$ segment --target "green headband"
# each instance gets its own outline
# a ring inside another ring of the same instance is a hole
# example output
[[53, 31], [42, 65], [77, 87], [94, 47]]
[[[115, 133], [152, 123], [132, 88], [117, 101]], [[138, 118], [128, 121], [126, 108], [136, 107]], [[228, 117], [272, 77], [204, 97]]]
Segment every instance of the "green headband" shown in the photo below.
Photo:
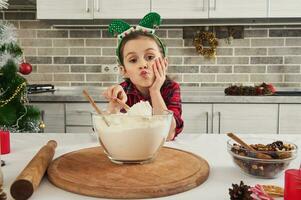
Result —
[[108, 30], [113, 36], [117, 36], [118, 40], [118, 45], [116, 50], [116, 54], [120, 64], [121, 58], [120, 50], [122, 41], [127, 35], [129, 35], [131, 32], [140, 31], [152, 34], [158, 41], [163, 50], [163, 54], [165, 57], [166, 51], [165, 46], [158, 36], [155, 35], [155, 28], [158, 28], [161, 23], [161, 18], [159, 14], [154, 12], [150, 12], [140, 20], [139, 24], [135, 28], [130, 26], [129, 24], [122, 20], [113, 20], [109, 26], [109, 30]]

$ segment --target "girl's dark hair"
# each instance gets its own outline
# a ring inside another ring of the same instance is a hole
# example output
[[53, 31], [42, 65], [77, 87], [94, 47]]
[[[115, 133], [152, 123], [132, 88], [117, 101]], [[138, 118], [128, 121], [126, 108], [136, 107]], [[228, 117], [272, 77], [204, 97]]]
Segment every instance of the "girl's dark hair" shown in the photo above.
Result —
[[158, 46], [161, 53], [164, 57], [163, 52], [164, 52], [160, 42], [158, 40], [153, 34], [145, 32], [139, 31], [134, 31], [132, 32], [122, 39], [119, 50], [118, 55], [120, 64], [124, 66], [124, 62], [123, 55], [124, 47], [125, 45], [128, 41], [137, 39], [142, 37], [146, 37], [151, 39], [155, 41]]

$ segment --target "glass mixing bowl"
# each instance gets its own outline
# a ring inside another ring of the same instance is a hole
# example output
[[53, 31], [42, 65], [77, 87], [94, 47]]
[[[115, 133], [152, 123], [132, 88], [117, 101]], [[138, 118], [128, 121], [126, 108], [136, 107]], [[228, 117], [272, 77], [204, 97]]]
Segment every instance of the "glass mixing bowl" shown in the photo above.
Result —
[[150, 116], [130, 115], [122, 113], [116, 114], [106, 114], [104, 115], [92, 113], [92, 119], [95, 133], [97, 134], [99, 141], [109, 159], [113, 162], [118, 164], [129, 163], [146, 163], [154, 160], [160, 148], [164, 143], [168, 135], [171, 125], [173, 114], [171, 111], [165, 111], [160, 114], [154, 114]]
[[[231, 156], [235, 164], [245, 173], [252, 176], [260, 178], [276, 178], [288, 167], [292, 160], [296, 159], [297, 153], [297, 149], [298, 149], [296, 145], [290, 142], [282, 141], [284, 145], [290, 147], [289, 150], [279, 150], [274, 151], [270, 150], [264, 150], [264, 146], [262, 146], [262, 150], [256, 151], [270, 156], [270, 159], [265, 159], [261, 158], [256, 152], [248, 150], [242, 147], [231, 139], [227, 141], [227, 149]], [[259, 145], [263, 144], [264, 145], [270, 144], [277, 141], [276, 140], [264, 138], [241, 138], [248, 144]]]

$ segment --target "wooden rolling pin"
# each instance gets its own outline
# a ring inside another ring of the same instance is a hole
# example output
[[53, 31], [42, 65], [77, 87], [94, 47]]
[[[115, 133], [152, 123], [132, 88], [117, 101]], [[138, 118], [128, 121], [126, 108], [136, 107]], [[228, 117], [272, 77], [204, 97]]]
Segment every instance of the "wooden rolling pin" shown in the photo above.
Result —
[[10, 192], [13, 198], [17, 200], [24, 200], [29, 198], [37, 188], [39, 185], [44, 175], [46, 170], [53, 158], [57, 144], [55, 140], [50, 140], [47, 144], [43, 146], [27, 165], [19, 175], [13, 183], [10, 188]]

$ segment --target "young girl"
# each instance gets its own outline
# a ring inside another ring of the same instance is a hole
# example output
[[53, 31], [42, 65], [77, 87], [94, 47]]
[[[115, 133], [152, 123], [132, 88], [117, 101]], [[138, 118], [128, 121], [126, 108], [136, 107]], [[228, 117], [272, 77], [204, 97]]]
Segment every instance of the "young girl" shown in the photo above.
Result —
[[[126, 34], [122, 35], [116, 52], [120, 63], [120, 71], [126, 80], [119, 84], [109, 87], [103, 94], [105, 98], [109, 100], [108, 111], [113, 113], [120, 111], [121, 107], [115, 100], [117, 98], [124, 102], [130, 106], [140, 101], [149, 101], [155, 111], [169, 110], [173, 112], [174, 116], [167, 140], [172, 140], [183, 130], [183, 121], [181, 117], [182, 112], [180, 90], [179, 84], [165, 77], [168, 64], [165, 55], [165, 50], [163, 44], [157, 36], [146, 27], [146, 30], [143, 30], [144, 27], [139, 26], [135, 31], [132, 27], [130, 31], [126, 30]], [[157, 16], [159, 15], [155, 13], [149, 13], [146, 17], [154, 14]], [[113, 25], [111, 24], [109, 28]]]

